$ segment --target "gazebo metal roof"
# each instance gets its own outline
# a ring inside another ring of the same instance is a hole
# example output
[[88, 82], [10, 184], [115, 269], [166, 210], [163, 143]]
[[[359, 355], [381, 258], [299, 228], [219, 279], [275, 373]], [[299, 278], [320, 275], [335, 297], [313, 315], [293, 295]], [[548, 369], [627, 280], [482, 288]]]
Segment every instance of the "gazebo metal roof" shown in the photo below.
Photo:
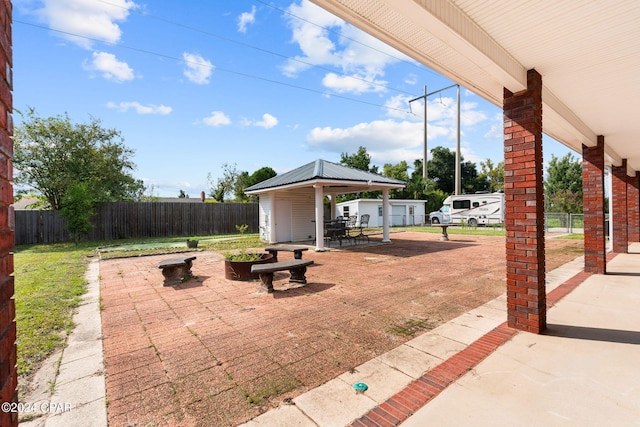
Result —
[[373, 173], [330, 162], [322, 159], [318, 159], [288, 172], [281, 174], [247, 188], [244, 193], [251, 194], [257, 194], [278, 189], [290, 189], [304, 187], [308, 187], [319, 184], [323, 186], [325, 193], [349, 193], [367, 191], [380, 190], [384, 188], [393, 189], [404, 188], [405, 182]]

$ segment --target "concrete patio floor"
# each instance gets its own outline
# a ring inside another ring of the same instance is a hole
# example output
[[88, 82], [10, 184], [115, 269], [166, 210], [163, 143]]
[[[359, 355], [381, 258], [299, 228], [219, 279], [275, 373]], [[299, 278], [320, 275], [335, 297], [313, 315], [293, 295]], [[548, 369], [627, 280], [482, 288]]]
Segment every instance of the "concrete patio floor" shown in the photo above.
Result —
[[[627, 426], [640, 424], [640, 371], [636, 366], [640, 356], [640, 286], [640, 244], [632, 244], [629, 253], [610, 257], [607, 276], [582, 273], [582, 258], [567, 264], [548, 274], [549, 327], [544, 334], [538, 335], [512, 330], [504, 323], [506, 314], [504, 297], [500, 297], [406, 343], [394, 350], [356, 368], [354, 373], [346, 374], [294, 399], [291, 406], [282, 406], [245, 423], [245, 427], [270, 426], [386, 426], [401, 425], [407, 427], [442, 426], [569, 426]], [[372, 393], [357, 394], [348, 388], [358, 380], [372, 385]], [[408, 384], [398, 384], [398, 370], [412, 378]]]
[[[313, 395], [336, 380], [341, 381], [339, 393], [331, 390], [333, 397], [350, 396], [367, 399], [364, 404], [348, 404], [349, 411], [338, 410], [338, 419], [315, 420], [310, 413], [303, 412], [301, 420], [309, 425], [345, 425], [373, 409], [438, 363], [464, 348], [506, 318], [503, 301], [493, 299], [504, 292], [504, 239], [484, 236], [457, 236], [450, 242], [439, 242], [439, 235], [424, 233], [402, 233], [392, 236], [394, 243], [318, 253], [307, 251], [303, 257], [316, 261], [306, 274], [310, 282], [304, 286], [289, 286], [284, 279], [275, 281], [275, 294], [257, 294], [257, 282], [236, 282], [224, 280], [222, 256], [214, 252], [197, 252], [193, 270], [198, 278], [174, 288], [161, 287], [162, 277], [156, 265], [162, 256], [104, 261], [100, 263], [102, 316], [109, 426], [148, 425], [236, 425], [278, 406], [250, 423], [258, 423], [275, 413], [298, 411], [307, 403], [324, 400]], [[365, 372], [370, 389], [362, 395], [355, 395], [349, 384]], [[436, 355], [431, 342], [449, 330], [463, 334], [454, 340], [448, 339]], [[431, 353], [415, 348], [406, 355], [403, 345], [415, 336], [431, 349]], [[391, 376], [377, 375], [379, 367], [398, 365]], [[494, 305], [479, 314], [466, 314], [489, 300]], [[463, 315], [470, 322], [449, 321]], [[549, 241], [549, 248], [566, 243]], [[330, 412], [320, 408], [320, 417]], [[419, 335], [435, 327], [429, 334]]]
[[402, 425], [407, 427], [472, 425], [477, 426], [512, 426], [516, 425], [539, 426], [623, 426], [640, 425], [640, 324], [640, 244], [632, 244], [630, 254], [618, 254], [608, 264], [608, 275], [590, 275], [572, 291], [556, 303], [548, 312], [548, 328], [543, 335], [519, 333], [413, 415]]

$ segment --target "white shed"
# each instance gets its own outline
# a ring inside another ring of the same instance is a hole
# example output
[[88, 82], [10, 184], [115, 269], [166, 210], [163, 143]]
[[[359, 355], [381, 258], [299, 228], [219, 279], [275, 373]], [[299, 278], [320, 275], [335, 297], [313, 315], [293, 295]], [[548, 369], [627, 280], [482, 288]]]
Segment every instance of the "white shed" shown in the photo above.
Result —
[[[390, 216], [390, 226], [400, 226], [419, 225], [424, 224], [426, 215], [425, 208], [426, 200], [395, 199], [389, 199], [391, 209]], [[351, 215], [355, 215], [359, 218], [364, 214], [370, 214], [369, 227], [381, 227], [383, 224], [383, 199], [354, 199], [356, 200], [347, 201], [336, 204], [336, 215], [347, 217]]]
[[383, 241], [389, 242], [389, 222], [391, 205], [389, 203], [389, 190], [404, 188], [405, 182], [319, 159], [315, 161], [247, 188], [245, 194], [259, 195], [259, 220], [260, 236], [262, 240], [271, 243], [311, 240], [316, 241], [316, 250], [324, 250], [324, 238], [316, 239], [317, 236], [324, 236], [324, 197], [329, 196], [331, 201], [330, 219], [336, 217], [336, 195], [381, 190], [383, 194], [382, 204], [383, 208]]

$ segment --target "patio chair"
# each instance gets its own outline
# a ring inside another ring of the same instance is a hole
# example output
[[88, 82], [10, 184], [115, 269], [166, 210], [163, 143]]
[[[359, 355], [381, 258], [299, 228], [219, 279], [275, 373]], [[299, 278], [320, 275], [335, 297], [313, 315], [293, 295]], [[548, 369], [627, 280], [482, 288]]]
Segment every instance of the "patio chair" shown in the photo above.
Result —
[[356, 240], [354, 239], [358, 236], [354, 234], [357, 229], [357, 222], [358, 218], [357, 215], [352, 215], [348, 217], [348, 218], [345, 222], [346, 234], [347, 238]]
[[368, 243], [369, 241], [369, 237], [363, 233], [363, 229], [368, 227], [368, 223], [370, 218], [370, 214], [363, 214], [360, 219], [360, 222], [358, 227], [360, 231], [356, 238], [360, 237], [364, 238], [366, 237]]

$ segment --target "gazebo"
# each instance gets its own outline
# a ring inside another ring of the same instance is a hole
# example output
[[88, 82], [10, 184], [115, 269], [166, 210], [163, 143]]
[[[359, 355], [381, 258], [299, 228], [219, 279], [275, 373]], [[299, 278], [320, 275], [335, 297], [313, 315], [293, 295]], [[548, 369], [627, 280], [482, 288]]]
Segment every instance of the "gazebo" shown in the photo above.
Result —
[[260, 238], [270, 243], [301, 241], [315, 239], [317, 250], [324, 251], [324, 197], [329, 195], [331, 200], [330, 219], [336, 216], [336, 195], [381, 190], [383, 197], [383, 242], [390, 242], [389, 233], [389, 190], [404, 188], [406, 182], [319, 159], [278, 176], [276, 176], [245, 189], [246, 195], [259, 195], [259, 216]]

